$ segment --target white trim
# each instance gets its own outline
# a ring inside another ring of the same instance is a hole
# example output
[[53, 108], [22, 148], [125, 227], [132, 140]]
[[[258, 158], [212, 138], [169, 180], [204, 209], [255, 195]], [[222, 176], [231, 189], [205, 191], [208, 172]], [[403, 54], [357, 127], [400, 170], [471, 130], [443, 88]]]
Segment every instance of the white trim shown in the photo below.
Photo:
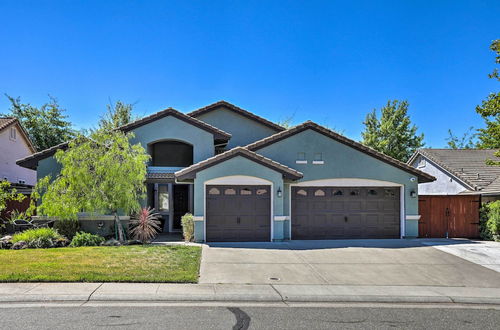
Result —
[[309, 162], [306, 160], [296, 160], [295, 163], [298, 164], [306, 164]]
[[290, 219], [290, 217], [288, 216], [274, 216], [274, 221], [285, 221]]
[[420, 220], [421, 216], [422, 215], [406, 215], [406, 220]]
[[221, 177], [205, 181], [205, 185], [267, 185], [272, 184], [272, 182], [261, 178], [251, 176], [237, 175]]
[[193, 216], [193, 221], [197, 222], [202, 221], [204, 221], [204, 216]]
[[220, 177], [208, 180], [204, 182], [203, 187], [203, 206], [204, 218], [203, 222], [204, 226], [204, 241], [206, 244], [206, 186], [209, 185], [265, 185], [270, 186], [270, 241], [273, 242], [274, 232], [274, 192], [275, 194], [273, 182], [268, 180], [252, 176], [238, 175], [234, 175], [232, 176]]
[[310, 186], [315, 187], [324, 187], [328, 186], [335, 187], [400, 187], [400, 238], [405, 237], [405, 222], [406, 218], [405, 213], [405, 187], [403, 184], [392, 182], [372, 179], [352, 178], [332, 178], [330, 179], [325, 179], [305, 181], [297, 183], [291, 183], [289, 189], [289, 214], [290, 218], [289, 225], [289, 232], [290, 240], [292, 240], [292, 222], [293, 220], [291, 216], [292, 202], [292, 187]]
[[322, 160], [316, 160], [312, 161], [312, 164], [317, 165], [323, 165], [324, 163], [324, 161]]

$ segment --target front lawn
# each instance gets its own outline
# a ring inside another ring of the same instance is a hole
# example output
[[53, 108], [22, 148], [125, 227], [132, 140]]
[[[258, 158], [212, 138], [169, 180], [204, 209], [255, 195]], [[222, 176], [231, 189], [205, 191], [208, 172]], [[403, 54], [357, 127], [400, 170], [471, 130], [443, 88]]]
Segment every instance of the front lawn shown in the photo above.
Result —
[[137, 246], [58, 248], [44, 249], [0, 250], [0, 282], [163, 282], [194, 283], [198, 281], [201, 248], [190, 246]]

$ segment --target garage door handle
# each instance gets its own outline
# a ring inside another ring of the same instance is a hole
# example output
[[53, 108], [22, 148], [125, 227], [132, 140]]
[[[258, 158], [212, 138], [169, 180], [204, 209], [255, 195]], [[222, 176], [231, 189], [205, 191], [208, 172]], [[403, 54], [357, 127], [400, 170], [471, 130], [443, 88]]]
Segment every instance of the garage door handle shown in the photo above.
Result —
[[348, 220], [348, 217], [346, 215], [344, 218], [345, 222], [349, 221]]

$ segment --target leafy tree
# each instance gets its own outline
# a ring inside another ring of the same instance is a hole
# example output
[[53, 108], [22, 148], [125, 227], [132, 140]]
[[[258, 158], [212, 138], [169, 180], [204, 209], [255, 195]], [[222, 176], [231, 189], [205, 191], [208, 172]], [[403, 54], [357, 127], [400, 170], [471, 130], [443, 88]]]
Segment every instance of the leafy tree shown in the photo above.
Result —
[[25, 196], [21, 193], [17, 193], [17, 191], [15, 188], [11, 188], [11, 185], [9, 181], [0, 181], [0, 213], [4, 210], [6, 209], [8, 200], [9, 201], [16, 201], [20, 202], [24, 200]]
[[133, 137], [132, 133], [124, 133], [120, 131], [111, 131], [97, 130], [88, 137], [80, 136], [70, 142], [67, 151], [58, 150], [54, 157], [63, 166], [60, 173], [51, 183], [49, 177], [43, 178], [36, 190], [44, 191], [39, 208], [40, 212], [45, 215], [58, 217], [62, 219], [70, 219], [77, 220], [77, 212], [84, 212], [105, 214], [113, 213], [118, 230], [119, 240], [123, 241], [124, 237], [123, 229], [117, 212], [124, 212], [131, 215], [140, 209], [139, 199], [144, 198], [145, 190], [146, 164], [150, 157], [140, 144], [131, 145], [129, 140]]
[[476, 142], [475, 140], [478, 134], [474, 132], [474, 128], [470, 127], [468, 131], [463, 134], [462, 137], [455, 136], [450, 128], [448, 131], [449, 135], [450, 136], [446, 139], [447, 141], [447, 146], [452, 149], [472, 149], [476, 146]]
[[37, 150], [43, 150], [67, 141], [73, 138], [75, 134], [71, 124], [64, 113], [65, 109], [61, 108], [55, 98], [49, 95], [49, 101], [38, 108], [28, 103], [22, 103], [19, 97], [16, 98], [6, 95], [11, 103], [10, 112], [5, 115], [17, 117], [24, 128], [25, 128], [32, 142]]
[[[486, 124], [486, 128], [480, 129], [478, 136], [479, 140], [478, 147], [486, 149], [493, 149], [500, 148], [500, 91], [491, 93], [489, 95], [486, 99], [482, 101], [482, 104], [477, 106], [476, 110], [483, 118]], [[493, 41], [490, 47], [491, 50], [496, 53], [495, 63], [500, 65], [500, 39]], [[495, 79], [500, 82], [500, 74], [497, 67], [495, 68], [492, 73], [488, 75], [490, 79]]]
[[417, 127], [411, 124], [410, 118], [408, 114], [408, 108], [409, 104], [407, 101], [389, 100], [386, 106], [382, 107], [380, 120], [378, 119], [376, 109], [368, 113], [364, 122], [365, 129], [362, 133], [362, 143], [393, 158], [406, 162], [415, 150], [423, 146], [424, 134], [417, 135]]
[[111, 103], [107, 105], [107, 112], [100, 118], [99, 123], [99, 129], [110, 130], [114, 129], [127, 124], [137, 119], [132, 114], [133, 104], [128, 104], [118, 100], [115, 104]]

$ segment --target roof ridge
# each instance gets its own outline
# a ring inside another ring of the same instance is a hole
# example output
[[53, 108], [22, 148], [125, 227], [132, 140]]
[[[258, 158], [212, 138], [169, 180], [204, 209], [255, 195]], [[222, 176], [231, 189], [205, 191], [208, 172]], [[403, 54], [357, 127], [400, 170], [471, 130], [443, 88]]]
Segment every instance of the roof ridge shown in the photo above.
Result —
[[259, 122], [264, 125], [272, 128], [276, 130], [281, 131], [286, 130], [285, 128], [269, 120], [257, 115], [254, 113], [239, 107], [227, 101], [223, 100], [220, 100], [216, 102], [203, 107], [192, 111], [186, 114], [189, 116], [195, 117], [205, 113], [213, 110], [219, 106], [225, 106], [232, 110], [240, 113], [241, 114], [251, 118]]
[[414, 168], [403, 162], [386, 155], [370, 147], [364, 145], [318, 124], [310, 120], [309, 120], [286, 130], [254, 142], [244, 147], [252, 151], [268, 144], [272, 144], [274, 140], [280, 140], [294, 134], [306, 129], [311, 128], [315, 129], [324, 134], [336, 140], [349, 146], [372, 155], [382, 161], [387, 162], [401, 169], [415, 173], [419, 176], [433, 181], [435, 178], [429, 174]]
[[272, 164], [277, 167], [281, 168], [297, 177], [302, 177], [303, 173], [290, 167], [264, 156], [259, 154], [244, 147], [238, 146], [222, 153], [201, 161], [190, 166], [175, 172], [176, 177], [179, 177], [199, 168], [203, 168], [205, 165], [209, 165], [215, 161], [240, 153], [243, 153]]

